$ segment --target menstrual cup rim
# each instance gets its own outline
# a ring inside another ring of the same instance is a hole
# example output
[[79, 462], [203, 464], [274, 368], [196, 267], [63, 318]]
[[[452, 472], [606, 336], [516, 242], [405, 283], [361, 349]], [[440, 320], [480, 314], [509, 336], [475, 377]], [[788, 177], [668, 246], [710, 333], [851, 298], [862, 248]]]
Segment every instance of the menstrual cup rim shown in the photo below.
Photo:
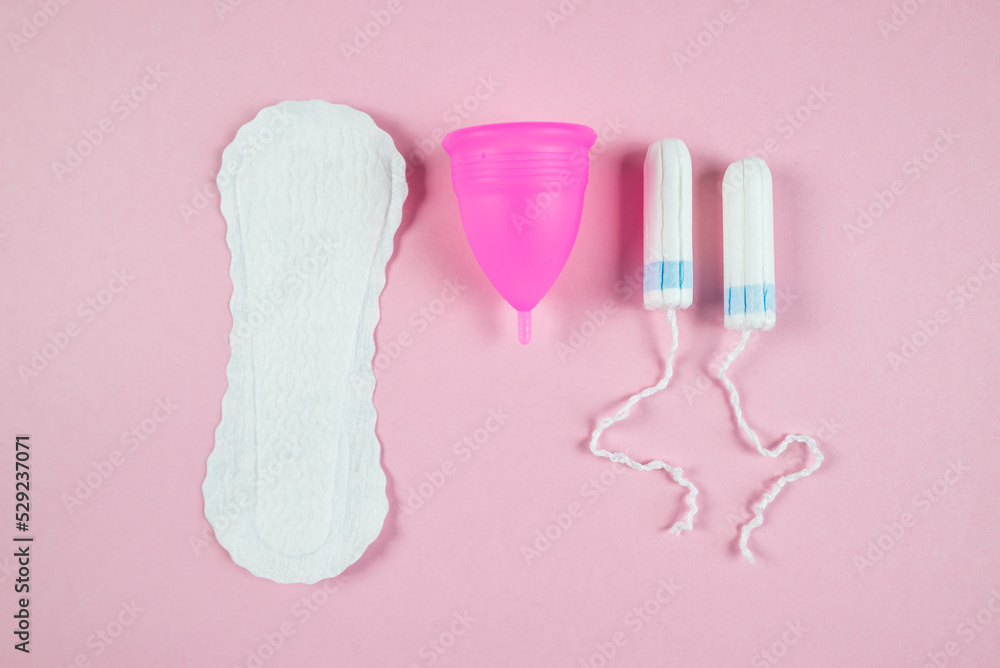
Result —
[[451, 156], [455, 141], [464, 140], [476, 135], [493, 135], [513, 130], [523, 134], [540, 131], [545, 134], [561, 134], [582, 142], [586, 141], [589, 148], [596, 140], [597, 132], [588, 126], [576, 123], [537, 121], [527, 122], [511, 122], [487, 124], [466, 127], [448, 133], [442, 140], [442, 145], [446, 152]]

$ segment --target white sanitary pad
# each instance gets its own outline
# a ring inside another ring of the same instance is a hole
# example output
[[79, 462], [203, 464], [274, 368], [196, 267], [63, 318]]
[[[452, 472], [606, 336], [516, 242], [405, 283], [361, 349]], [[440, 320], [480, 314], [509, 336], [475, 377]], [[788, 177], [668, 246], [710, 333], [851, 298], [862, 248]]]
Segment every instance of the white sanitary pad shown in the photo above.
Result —
[[369, 116], [350, 107], [315, 101], [285, 102], [266, 108], [242, 128], [224, 152], [218, 180], [231, 260], [233, 325], [227, 389], [203, 488], [206, 516], [233, 560], [256, 575], [280, 582], [312, 583], [338, 574], [357, 560], [381, 530], [388, 509], [372, 395], [375, 383], [372, 367], [379, 298], [406, 194], [405, 164], [389, 137]]

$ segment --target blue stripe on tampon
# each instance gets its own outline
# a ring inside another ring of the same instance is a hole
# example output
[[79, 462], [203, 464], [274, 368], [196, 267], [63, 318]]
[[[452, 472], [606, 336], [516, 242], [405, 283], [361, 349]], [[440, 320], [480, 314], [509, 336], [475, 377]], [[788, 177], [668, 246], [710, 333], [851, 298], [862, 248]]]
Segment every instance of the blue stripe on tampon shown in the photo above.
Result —
[[754, 285], [732, 287], [727, 290], [726, 303], [726, 315], [746, 313], [774, 313], [775, 309], [774, 295], [775, 289], [773, 284], [756, 284]]
[[649, 263], [644, 266], [644, 292], [651, 292], [669, 288], [691, 289], [693, 280], [693, 263], [689, 261], [666, 261]]

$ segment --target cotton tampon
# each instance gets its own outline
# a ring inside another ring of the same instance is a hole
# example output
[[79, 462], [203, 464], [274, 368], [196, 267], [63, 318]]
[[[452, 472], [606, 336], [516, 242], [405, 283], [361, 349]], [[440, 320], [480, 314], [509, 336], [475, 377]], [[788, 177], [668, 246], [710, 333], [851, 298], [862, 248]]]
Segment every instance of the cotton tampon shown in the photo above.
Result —
[[614, 416], [600, 420], [591, 437], [590, 446], [592, 453], [638, 470], [665, 470], [675, 482], [688, 490], [685, 499], [688, 509], [684, 519], [675, 523], [669, 531], [676, 534], [693, 528], [693, 518], [697, 512], [697, 488], [685, 478], [683, 470], [656, 459], [644, 465], [619, 452], [612, 452], [598, 447], [599, 437], [608, 427], [627, 418], [632, 407], [641, 400], [666, 388], [673, 374], [674, 360], [678, 346], [678, 332], [675, 309], [690, 306], [692, 299], [692, 175], [690, 154], [681, 140], [665, 139], [652, 144], [648, 149], [644, 166], [644, 307], [649, 310], [666, 309], [671, 329], [671, 347], [664, 375], [658, 383], [632, 396]]
[[644, 168], [644, 302], [646, 309], [685, 308], [691, 305], [693, 294], [692, 197], [692, 171], [690, 154], [682, 141], [675, 139], [664, 139], [651, 145], [647, 151]]
[[799, 471], [780, 477], [754, 507], [754, 516], [741, 530], [740, 551], [753, 564], [755, 559], [748, 545], [750, 533], [763, 523], [763, 512], [786, 484], [807, 476], [819, 468], [824, 458], [815, 440], [805, 435], [789, 435], [778, 445], [770, 449], [763, 447], [758, 436], [748, 425], [743, 415], [737, 390], [725, 374], [747, 343], [751, 332], [756, 329], [767, 330], [775, 325], [772, 177], [766, 163], [758, 158], [747, 158], [729, 166], [723, 180], [723, 223], [725, 306], [725, 327], [743, 331], [740, 341], [720, 367], [719, 376], [730, 395], [730, 400], [737, 423], [761, 455], [775, 457], [780, 456], [791, 442], [805, 443], [812, 455], [812, 463]]
[[758, 158], [748, 158], [730, 165], [723, 179], [723, 210], [725, 313], [725, 326], [730, 329], [772, 329], [775, 323], [772, 178], [766, 163]]

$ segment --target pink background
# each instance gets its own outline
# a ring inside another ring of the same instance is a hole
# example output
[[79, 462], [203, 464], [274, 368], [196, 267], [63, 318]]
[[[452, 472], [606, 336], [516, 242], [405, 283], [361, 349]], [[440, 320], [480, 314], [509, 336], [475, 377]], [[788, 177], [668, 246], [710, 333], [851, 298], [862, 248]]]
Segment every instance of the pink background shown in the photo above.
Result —
[[[43, 3], [9, 0], [0, 9], [0, 286], [3, 544], [13, 545], [13, 435], [30, 433], [32, 448], [32, 654], [13, 651], [13, 548], [0, 547], [0, 665], [63, 666], [846, 666], [1000, 666], [1000, 563], [997, 341], [1000, 147], [1000, 5], [993, 1], [905, 3], [875, 2], [761, 0], [691, 3], [595, 2], [556, 2], [231, 1], [71, 2], [16, 45], [11, 40]], [[322, 586], [281, 585], [251, 576], [211, 539], [200, 491], [226, 384], [231, 287], [225, 226], [211, 185], [224, 147], [260, 108], [289, 98], [346, 103], [371, 114], [414, 164], [405, 215], [382, 300], [376, 402], [391, 511], [381, 537], [345, 575]], [[580, 236], [563, 274], [534, 314], [534, 341], [526, 348], [516, 341], [516, 317], [479, 272], [462, 234], [446, 156], [433, 138], [454, 127], [520, 119], [588, 123], [607, 139], [594, 153]], [[817, 435], [828, 459], [817, 474], [786, 489], [752, 539], [757, 567], [740, 558], [735, 543], [747, 507], [776, 476], [802, 465], [798, 450], [773, 461], [759, 456], [738, 436], [712, 366], [737, 338], [721, 327], [721, 175], [727, 164], [752, 152], [765, 156], [774, 174], [779, 325], [753, 341], [733, 370], [751, 422], [770, 443], [792, 430]], [[647, 312], [628, 280], [640, 266], [641, 160], [648, 142], [664, 137], [684, 138], [695, 169], [695, 306], [679, 315], [681, 345], [675, 384], [606, 434], [608, 446], [681, 464], [702, 490], [695, 531], [675, 538], [664, 531], [682, 511], [682, 491], [661, 474], [614, 473], [585, 449], [594, 422], [660, 375], [669, 340], [665, 315]], [[509, 416], [471, 458], [454, 446], [483, 426], [492, 408]], [[52, 166], [88, 134], [101, 140], [73, 171], [58, 178]], [[374, 16], [392, 17], [356, 54], [342, 51]], [[162, 72], [132, 109], [115, 100], [143, 82], [147, 66]], [[36, 376], [19, 374], [52, 339], [65, 344]], [[443, 477], [412, 516], [399, 515], [425, 482]], [[437, 302], [450, 279], [465, 287], [451, 304]], [[132, 427], [148, 431], [132, 451], [120, 440]], [[110, 474], [89, 490], [86, 480], [98, 468]], [[132, 275], [123, 290], [112, 272]], [[177, 405], [166, 417], [156, 401]]]

